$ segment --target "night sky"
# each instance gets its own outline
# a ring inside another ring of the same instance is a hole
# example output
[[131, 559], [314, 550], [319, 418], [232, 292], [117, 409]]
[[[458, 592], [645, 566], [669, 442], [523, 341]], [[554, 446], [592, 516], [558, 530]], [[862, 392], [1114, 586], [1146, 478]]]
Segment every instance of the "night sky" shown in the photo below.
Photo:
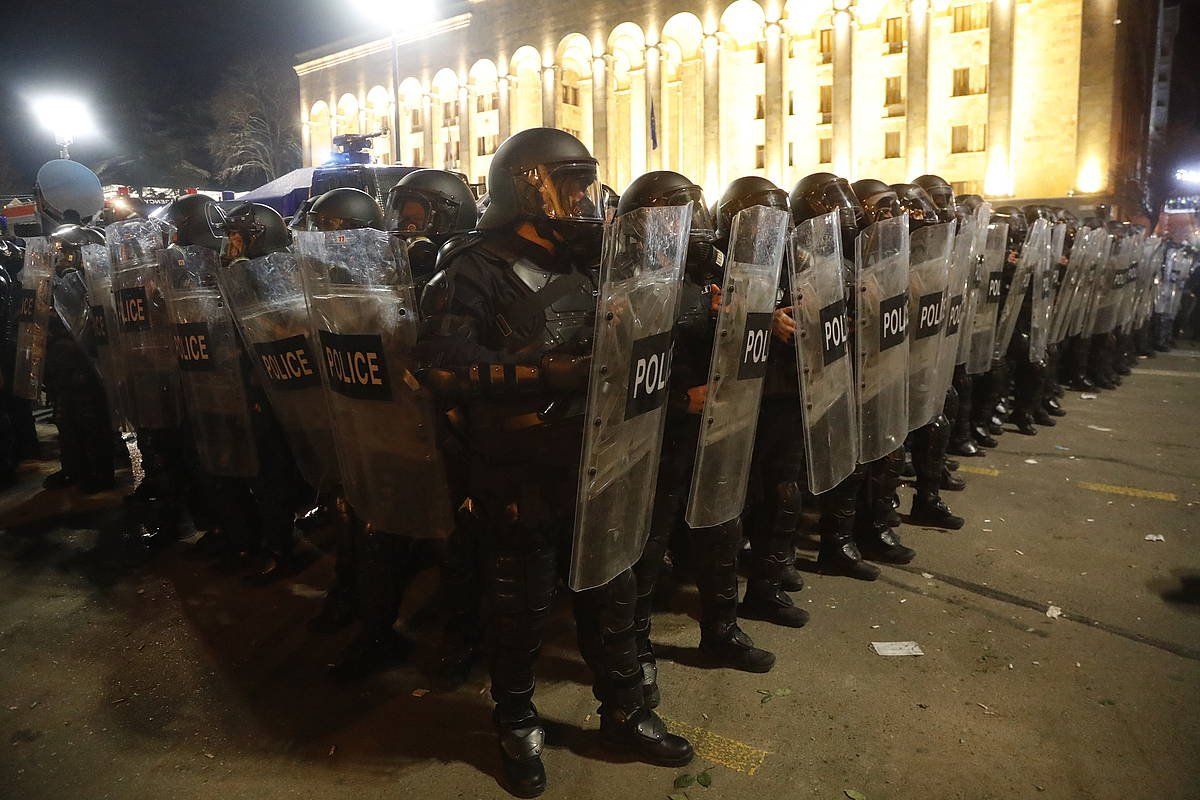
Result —
[[[122, 129], [129, 124], [129, 115], [145, 110], [167, 116], [184, 103], [207, 104], [228, 61], [258, 51], [289, 65], [295, 53], [370, 30], [350, 0], [78, 0], [4, 0], [0, 5], [0, 89], [5, 113], [0, 116], [0, 189], [6, 183], [27, 191], [39, 165], [58, 155], [50, 134], [36, 126], [28, 110], [28, 97], [42, 91], [70, 93], [90, 100], [102, 135], [73, 144], [71, 156], [90, 165], [121, 150]], [[1187, 140], [1200, 139], [1200, 87], [1189, 47], [1200, 39], [1200, 2], [1183, 2], [1183, 23], [1177, 41], [1171, 108], [1174, 133]], [[1200, 165], [1200, 150], [1177, 153], [1175, 157]]]
[[135, 112], [143, 107], [166, 114], [179, 103], [206, 103], [230, 57], [262, 51], [288, 65], [295, 53], [370, 30], [349, 0], [134, 0], [3, 0], [0, 4], [0, 88], [5, 113], [0, 116], [0, 179], [4, 172], [31, 186], [37, 167], [58, 154], [51, 135], [33, 123], [26, 97], [45, 90], [89, 98], [102, 136], [73, 144], [71, 157], [89, 164], [118, 150], [121, 124], [114, 124], [114, 108]]

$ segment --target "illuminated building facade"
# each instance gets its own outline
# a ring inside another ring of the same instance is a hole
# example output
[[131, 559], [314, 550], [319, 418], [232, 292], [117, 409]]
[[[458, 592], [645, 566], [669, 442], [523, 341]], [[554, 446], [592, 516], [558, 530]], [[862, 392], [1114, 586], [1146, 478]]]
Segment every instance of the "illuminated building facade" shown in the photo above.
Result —
[[[800, 176], [819, 170], [896, 182], [927, 172], [941, 174], [960, 190], [998, 198], [1055, 199], [1077, 206], [1101, 202], [1136, 205], [1144, 193], [1159, 0], [745, 0], [610, 0], [602, 3], [559, 0], [471, 0], [439, 5], [439, 21], [422, 30], [364, 43], [344, 42], [299, 56], [300, 106], [306, 164], [324, 162], [335, 134], [388, 131], [395, 101], [400, 107], [400, 130], [374, 140], [377, 160], [454, 169], [481, 183], [497, 144], [512, 133], [544, 124], [576, 134], [598, 158], [606, 181], [619, 191], [643, 171], [675, 169], [702, 184], [711, 197], [736, 176], [760, 173], [788, 189]], [[399, 83], [393, 88], [390, 48], [396, 46]]]

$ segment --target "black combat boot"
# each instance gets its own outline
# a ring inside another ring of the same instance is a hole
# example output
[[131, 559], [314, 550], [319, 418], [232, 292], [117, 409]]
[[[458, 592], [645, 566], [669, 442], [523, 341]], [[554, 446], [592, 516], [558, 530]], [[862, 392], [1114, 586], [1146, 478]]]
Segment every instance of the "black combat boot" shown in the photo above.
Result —
[[944, 491], [963, 491], [966, 487], [966, 481], [962, 478], [952, 473], [949, 468], [945, 468], [942, 474], [940, 484], [940, 489]]
[[918, 493], [914, 496], [913, 503], [909, 518], [911, 524], [924, 526], [957, 530], [963, 527], [965, 520], [953, 514], [939, 496]]
[[669, 767], [680, 767], [689, 764], [694, 756], [693, 748], [687, 739], [669, 732], [661, 718], [652, 710], [644, 706], [640, 681], [630, 686], [611, 686], [606, 692], [606, 699], [600, 710], [602, 736], [606, 744], [615, 750], [629, 754], [646, 763]]
[[1062, 417], [1066, 415], [1066, 411], [1056, 397], [1047, 397], [1043, 402], [1043, 408], [1051, 417]]
[[1010, 421], [1012, 422], [1018, 432], [1024, 435], [1033, 436], [1037, 434], [1037, 428], [1035, 427], [1032, 415], [1022, 413], [1020, 414], [1014, 414]]
[[[867, 581], [875, 581], [880, 573], [879, 568], [864, 560], [851, 532], [823, 527], [818, 558], [818, 569], [823, 574], [844, 576]], [[854, 518], [850, 518], [848, 527], [852, 527]]]
[[806, 611], [796, 606], [790, 596], [782, 590], [779, 579], [755, 578], [748, 582], [745, 596], [739, 608], [739, 615], [744, 618], [764, 621], [785, 627], [800, 628], [807, 623], [809, 616]]
[[916, 551], [903, 545], [895, 532], [886, 525], [872, 525], [856, 534], [855, 538], [864, 558], [874, 561], [901, 565], [910, 563], [916, 557]]
[[499, 738], [499, 747], [504, 776], [504, 787], [513, 795], [523, 798], [539, 797], [546, 790], [547, 780], [541, 754], [545, 739], [545, 732], [534, 710], [531, 706], [528, 715], [514, 719], [504, 719], [498, 707], [494, 716]]
[[797, 592], [803, 590], [805, 583], [803, 575], [795, 566], [795, 558], [793, 554], [792, 559], [785, 564], [781, 574], [781, 588], [787, 592]]
[[699, 648], [702, 654], [716, 666], [728, 668], [754, 673], [766, 673], [774, 666], [776, 658], [771, 652], [755, 647], [750, 637], [735, 622], [720, 629], [702, 627], [701, 641]]
[[740, 630], [737, 624], [738, 602], [737, 554], [742, 541], [740, 521], [736, 518], [728, 523], [692, 532], [696, 541], [697, 583], [701, 604], [700, 620], [701, 634], [700, 650], [714, 665], [753, 672], [766, 672], [773, 666], [775, 657], [770, 653], [755, 647], [749, 637]]
[[865, 468], [860, 466], [849, 476], [834, 488], [817, 497], [821, 507], [820, 530], [820, 545], [817, 564], [821, 574], [848, 576], [860, 580], [874, 581], [881, 572], [877, 567], [864, 561], [854, 540], [853, 533], [857, 512], [858, 495], [861, 489], [865, 475]]

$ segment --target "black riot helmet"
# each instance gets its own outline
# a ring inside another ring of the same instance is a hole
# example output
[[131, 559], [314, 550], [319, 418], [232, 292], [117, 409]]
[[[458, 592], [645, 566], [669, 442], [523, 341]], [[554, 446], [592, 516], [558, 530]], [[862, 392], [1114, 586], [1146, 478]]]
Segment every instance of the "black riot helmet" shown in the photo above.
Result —
[[603, 218], [605, 223], [609, 222], [615, 217], [620, 200], [620, 195], [611, 187], [606, 184], [602, 184], [601, 188], [603, 199]]
[[193, 245], [205, 247], [220, 252], [222, 246], [221, 229], [220, 225], [223, 221], [219, 208], [211, 198], [198, 194], [190, 194], [175, 200], [164, 209], [161, 218], [175, 228], [174, 243], [184, 246]]
[[1056, 222], [1056, 216], [1050, 207], [1043, 205], [1034, 204], [1024, 206], [1022, 210], [1025, 216], [1027, 222], [1030, 226], [1038, 220], [1043, 219], [1052, 225]]
[[797, 224], [828, 213], [839, 212], [842, 229], [857, 232], [868, 224], [866, 211], [846, 180], [828, 172], [812, 173], [801, 179], [792, 190], [789, 201], [793, 222]]
[[956, 220], [957, 206], [956, 199], [951, 184], [939, 176], [927, 173], [916, 178], [911, 183], [922, 188], [927, 193], [938, 211], [938, 218], [943, 222], [950, 222]]
[[712, 214], [705, 201], [702, 189], [683, 175], [670, 171], [655, 171], [644, 174], [633, 181], [619, 197], [615, 217], [619, 217], [641, 208], [680, 206], [690, 206], [692, 210], [685, 270], [686, 276], [698, 285], [706, 286], [721, 273], [725, 255], [713, 245], [718, 238]]
[[617, 217], [639, 208], [691, 205], [692, 210], [689, 240], [712, 242], [717, 238], [716, 227], [701, 188], [683, 175], [670, 171], [652, 171], [644, 174], [633, 181], [620, 196], [616, 209]]
[[49, 237], [53, 267], [56, 273], [60, 275], [71, 270], [81, 269], [83, 264], [82, 249], [85, 245], [105, 245], [105, 239], [97, 230], [76, 224], [66, 224], [58, 227]]
[[728, 242], [734, 217], [742, 210], [756, 206], [762, 206], [784, 210], [790, 209], [788, 195], [771, 181], [760, 176], [744, 176], [731, 182], [716, 204], [716, 226], [718, 239]]
[[224, 214], [223, 228], [226, 236], [223, 256], [227, 262], [239, 258], [258, 258], [286, 248], [291, 244], [291, 232], [278, 212], [266, 205], [247, 202], [235, 207]]
[[309, 230], [326, 231], [372, 228], [383, 230], [383, 213], [377, 201], [369, 194], [359, 189], [348, 187], [343, 187], [330, 190], [321, 195], [313, 204], [307, 213], [307, 226]]
[[902, 210], [908, 213], [910, 230], [915, 230], [919, 228], [934, 225], [942, 222], [941, 216], [938, 209], [931, 198], [924, 189], [915, 184], [907, 183], [898, 183], [891, 186], [896, 195]]
[[404, 176], [388, 193], [386, 205], [386, 229], [403, 237], [427, 237], [441, 243], [453, 235], [473, 230], [478, 220], [478, 213], [474, 197], [466, 183], [454, 173], [435, 169], [421, 169]]
[[900, 216], [903, 211], [895, 191], [888, 185], [879, 180], [871, 179], [863, 179], [852, 183], [851, 188], [865, 209], [868, 221], [873, 223]]
[[488, 177], [489, 202], [478, 223], [480, 230], [513, 229], [522, 222], [530, 222], [543, 238], [563, 241], [582, 240], [584, 246], [593, 245], [598, 251], [603, 219], [603, 195], [598, 175], [598, 162], [578, 139], [563, 130], [541, 127], [518, 132], [503, 142], [492, 157]]
[[993, 210], [991, 220], [995, 222], [1004, 222], [1008, 224], [1008, 234], [1007, 245], [1009, 250], [1019, 251], [1025, 240], [1028, 230], [1027, 218], [1022, 210], [1014, 206], [1000, 206]]
[[969, 213], [973, 213], [985, 203], [981, 196], [976, 194], [965, 194], [957, 197], [956, 202], [957, 205], [966, 209]]

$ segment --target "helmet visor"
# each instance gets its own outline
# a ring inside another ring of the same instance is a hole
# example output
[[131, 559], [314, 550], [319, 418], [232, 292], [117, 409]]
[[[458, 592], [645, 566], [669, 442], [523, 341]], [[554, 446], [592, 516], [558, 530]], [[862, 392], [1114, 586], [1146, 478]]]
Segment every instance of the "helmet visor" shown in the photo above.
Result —
[[694, 186], [679, 189], [666, 196], [666, 205], [677, 206], [688, 205], [692, 208], [691, 217], [690, 232], [693, 237], [715, 236], [716, 226], [711, 212], [705, 202], [702, 191], [699, 187]]
[[901, 209], [909, 214], [910, 222], [917, 225], [932, 224], [940, 221], [937, 208], [918, 193], [899, 202]]
[[890, 191], [876, 193], [863, 199], [863, 205], [871, 219], [876, 222], [900, 216], [904, 211], [895, 192]]
[[949, 186], [936, 186], [926, 189], [927, 194], [929, 195], [937, 209], [943, 212], [949, 212], [952, 214], [956, 205], [953, 189]]
[[602, 186], [598, 178], [596, 161], [579, 161], [538, 165], [519, 173], [517, 177], [518, 182], [523, 181], [534, 191], [519, 193], [522, 199], [521, 213], [532, 216], [544, 216], [552, 220], [594, 222], [599, 223], [603, 221], [604, 198]]
[[814, 213], [819, 216], [833, 212], [838, 212], [843, 229], [858, 230], [864, 225], [866, 216], [863, 206], [845, 179], [839, 178], [807, 192], [803, 196]]
[[390, 193], [386, 222], [387, 229], [403, 236], [443, 234], [451, 230], [457, 215], [459, 202], [447, 197], [435, 196], [419, 191], [397, 187]]

